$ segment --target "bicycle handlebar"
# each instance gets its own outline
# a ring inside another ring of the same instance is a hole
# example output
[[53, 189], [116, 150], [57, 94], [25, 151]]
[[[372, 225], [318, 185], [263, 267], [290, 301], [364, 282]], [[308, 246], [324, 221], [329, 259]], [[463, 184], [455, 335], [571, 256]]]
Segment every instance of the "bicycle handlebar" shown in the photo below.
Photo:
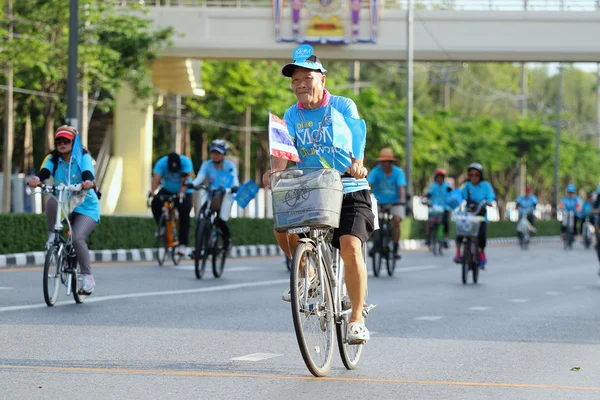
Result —
[[50, 193], [54, 191], [68, 190], [72, 192], [78, 192], [82, 191], [82, 184], [69, 185], [61, 184], [63, 183], [56, 185], [51, 185], [41, 184], [37, 187], [39, 187], [42, 189], [42, 193], [46, 194]]

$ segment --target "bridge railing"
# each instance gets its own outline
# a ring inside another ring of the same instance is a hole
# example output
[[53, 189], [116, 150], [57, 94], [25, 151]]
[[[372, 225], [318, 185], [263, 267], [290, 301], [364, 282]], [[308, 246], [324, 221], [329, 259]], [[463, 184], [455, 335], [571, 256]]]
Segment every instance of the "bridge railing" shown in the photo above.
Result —
[[[574, 11], [579, 12], [600, 11], [600, 0], [412, 0], [416, 10], [448, 10], [471, 11]], [[253, 7], [270, 8], [272, 4], [271, 0], [114, 0], [119, 5], [139, 5], [155, 7], [225, 7], [248, 8]], [[383, 0], [381, 3], [384, 9], [406, 9], [408, 0]], [[368, 8], [368, 1], [362, 0], [362, 7]]]

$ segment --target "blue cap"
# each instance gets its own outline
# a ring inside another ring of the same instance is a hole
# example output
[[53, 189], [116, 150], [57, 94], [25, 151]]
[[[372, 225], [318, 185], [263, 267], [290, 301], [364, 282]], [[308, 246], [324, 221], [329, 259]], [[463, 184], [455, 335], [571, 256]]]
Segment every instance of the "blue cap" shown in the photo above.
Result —
[[319, 71], [322, 73], [326, 73], [327, 71], [323, 66], [321, 62], [317, 56], [313, 54], [313, 47], [307, 44], [305, 44], [296, 48], [292, 55], [295, 62], [284, 65], [281, 71], [281, 74], [286, 77], [292, 77], [294, 71], [296, 67], [299, 67], [311, 70]]
[[574, 184], [569, 184], [567, 188], [567, 192], [570, 193], [574, 193], [576, 192], [576, 188]]

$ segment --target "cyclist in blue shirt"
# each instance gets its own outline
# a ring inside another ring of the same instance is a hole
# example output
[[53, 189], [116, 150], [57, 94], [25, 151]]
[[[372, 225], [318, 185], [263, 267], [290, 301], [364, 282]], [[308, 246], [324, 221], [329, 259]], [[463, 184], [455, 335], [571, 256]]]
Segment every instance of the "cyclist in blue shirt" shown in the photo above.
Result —
[[593, 196], [593, 192], [589, 191], [587, 194], [586, 200], [583, 201], [581, 211], [579, 215], [580, 221], [581, 221], [579, 233], [583, 235], [583, 226], [586, 219], [593, 223], [593, 209], [594, 205]]
[[[434, 181], [429, 185], [426, 196], [430, 201], [431, 206], [436, 206], [445, 208], [442, 217], [442, 222], [444, 233], [444, 248], [448, 248], [449, 222], [450, 207], [444, 202], [444, 197], [451, 189], [449, 184], [445, 182], [446, 174], [447, 176], [445, 169], [439, 168], [435, 170]], [[428, 247], [430, 244], [430, 223], [425, 224], [426, 244]]]
[[[467, 200], [467, 210], [475, 211], [479, 203], [483, 201], [492, 202], [495, 200], [495, 193], [490, 183], [483, 178], [483, 166], [479, 163], [473, 163], [468, 166], [468, 181], [463, 185], [462, 189], [463, 198]], [[480, 215], [486, 216], [486, 220], [481, 222], [478, 235], [479, 259], [480, 268], [484, 270], [487, 260], [484, 251], [486, 246], [487, 238], [487, 207], [484, 206]], [[461, 249], [463, 240], [463, 236], [457, 236], [456, 241], [457, 251], [454, 260], [457, 263], [462, 263]]]
[[519, 211], [519, 219], [524, 213], [526, 216], [528, 221], [534, 226], [534, 218], [535, 220], [534, 212], [537, 205], [538, 201], [537, 197], [533, 194], [530, 186], [526, 186], [526, 196], [519, 196], [516, 201], [516, 206]]
[[[239, 180], [236, 166], [232, 161], [224, 159], [229, 150], [229, 146], [226, 141], [220, 139], [212, 141], [209, 147], [211, 155], [211, 159], [202, 164], [194, 181], [194, 186], [199, 186], [203, 181], [208, 180], [208, 185], [209, 189], [232, 189], [231, 192], [226, 192], [218, 199], [213, 199], [213, 201], [221, 201], [221, 206], [216, 218], [215, 222], [218, 228], [223, 233], [224, 247], [225, 251], [229, 250], [230, 242], [230, 230], [228, 224], [231, 208], [233, 204], [233, 195], [239, 186]], [[216, 180], [219, 171], [223, 171], [232, 176], [231, 187], [222, 187]], [[206, 200], [204, 198], [200, 204], [205, 204]]]
[[400, 229], [401, 220], [405, 217], [406, 212], [405, 208], [406, 194], [406, 179], [403, 169], [393, 164], [398, 160], [394, 156], [392, 148], [382, 148], [376, 162], [380, 164], [372, 169], [368, 176], [368, 181], [371, 185], [373, 193], [380, 209], [388, 209], [393, 217], [392, 222], [393, 227], [392, 231], [393, 247], [393, 252], [395, 257], [399, 258], [398, 251], [399, 251]]
[[[576, 236], [578, 231], [577, 227], [579, 219], [578, 215], [581, 211], [582, 205], [581, 199], [576, 195], [576, 188], [574, 184], [569, 184], [567, 187], [567, 193], [561, 200], [559, 207], [563, 212], [570, 212], [574, 213], [573, 224], [573, 231]], [[561, 239], [564, 240], [565, 233], [567, 228], [565, 214], [563, 214], [563, 222], [561, 225]]]
[[[72, 220], [72, 235], [73, 245], [81, 270], [81, 291], [86, 294], [91, 294], [95, 287], [95, 281], [91, 269], [91, 265], [88, 247], [86, 243], [86, 239], [100, 222], [100, 207], [97, 193], [92, 189], [95, 185], [93, 158], [84, 148], [81, 162], [76, 162], [72, 156], [73, 146], [77, 133], [76, 129], [70, 126], [64, 125], [55, 130], [54, 141], [56, 148], [45, 159], [39, 172], [27, 184], [32, 187], [40, 186], [43, 181], [53, 176], [55, 184], [75, 185], [81, 183], [84, 190], [84, 200], [74, 208], [70, 216]], [[47, 247], [54, 241], [54, 227], [58, 204], [57, 198], [51, 195], [46, 204], [46, 211], [49, 235]]]
[[[162, 196], [179, 195], [179, 201], [177, 207], [179, 214], [179, 244], [177, 248], [177, 253], [184, 256], [189, 240], [190, 218], [190, 213], [192, 206], [192, 190], [187, 188], [187, 184], [191, 182], [191, 175], [193, 171], [192, 161], [186, 156], [173, 152], [159, 159], [154, 166], [151, 190], [148, 196], [151, 201], [151, 208], [155, 220], [158, 224], [162, 211], [163, 201], [159, 198]], [[159, 186], [163, 186], [157, 194], [156, 192]]]
[[[367, 275], [365, 263], [362, 253], [362, 246], [370, 237], [374, 229], [374, 218], [367, 179], [367, 171], [362, 162], [362, 154], [354, 155], [345, 149], [334, 145], [334, 138], [341, 138], [345, 133], [334, 128], [332, 121], [335, 115], [357, 120], [359, 116], [356, 104], [349, 98], [332, 95], [325, 89], [326, 71], [318, 57], [311, 54], [308, 58], [304, 57], [282, 67], [282, 75], [291, 78], [291, 87], [298, 101], [286, 111], [284, 118], [301, 162], [299, 166], [303, 168], [325, 168], [332, 167], [338, 171], [350, 174], [353, 178], [343, 179], [344, 191], [339, 227], [334, 229], [332, 242], [333, 246], [340, 249], [340, 253], [345, 265], [345, 279], [352, 307], [347, 333], [347, 338], [350, 344], [363, 344], [369, 340], [369, 332], [364, 323], [363, 308], [367, 287]], [[290, 257], [294, 252], [299, 240], [299, 236], [275, 232], [276, 238], [282, 250]], [[272, 168], [263, 175], [263, 183], [269, 188], [271, 172], [283, 170], [287, 167], [288, 159], [273, 157]], [[283, 301], [292, 301], [289, 289], [282, 295]], [[311, 280], [308, 286], [317, 280]]]

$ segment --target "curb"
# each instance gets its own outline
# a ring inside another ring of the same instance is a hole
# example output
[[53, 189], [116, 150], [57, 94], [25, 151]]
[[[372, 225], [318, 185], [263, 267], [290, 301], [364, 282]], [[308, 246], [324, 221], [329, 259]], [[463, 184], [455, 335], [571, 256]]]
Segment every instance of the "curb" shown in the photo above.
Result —
[[[150, 248], [144, 249], [90, 250], [91, 263], [124, 262], [131, 261], [135, 262], [144, 261], [154, 261], [154, 251]], [[284, 255], [283, 251], [276, 245], [246, 245], [242, 246], [232, 246], [229, 258], [236, 258], [280, 256]], [[45, 259], [45, 252], [32, 252], [0, 255], [0, 268], [7, 268], [10, 266], [43, 266]], [[418, 250], [426, 248], [424, 240], [402, 240], [400, 244], [401, 249], [408, 250]], [[512, 238], [496, 238], [488, 239], [488, 244], [493, 245], [516, 244], [518, 240], [513, 236]], [[531, 243], [547, 243], [560, 241], [560, 236], [541, 236], [531, 238]], [[454, 248], [455, 244], [452, 239], [449, 246]], [[367, 247], [371, 248], [371, 242], [369, 242]], [[187, 248], [189, 252], [193, 249]]]

